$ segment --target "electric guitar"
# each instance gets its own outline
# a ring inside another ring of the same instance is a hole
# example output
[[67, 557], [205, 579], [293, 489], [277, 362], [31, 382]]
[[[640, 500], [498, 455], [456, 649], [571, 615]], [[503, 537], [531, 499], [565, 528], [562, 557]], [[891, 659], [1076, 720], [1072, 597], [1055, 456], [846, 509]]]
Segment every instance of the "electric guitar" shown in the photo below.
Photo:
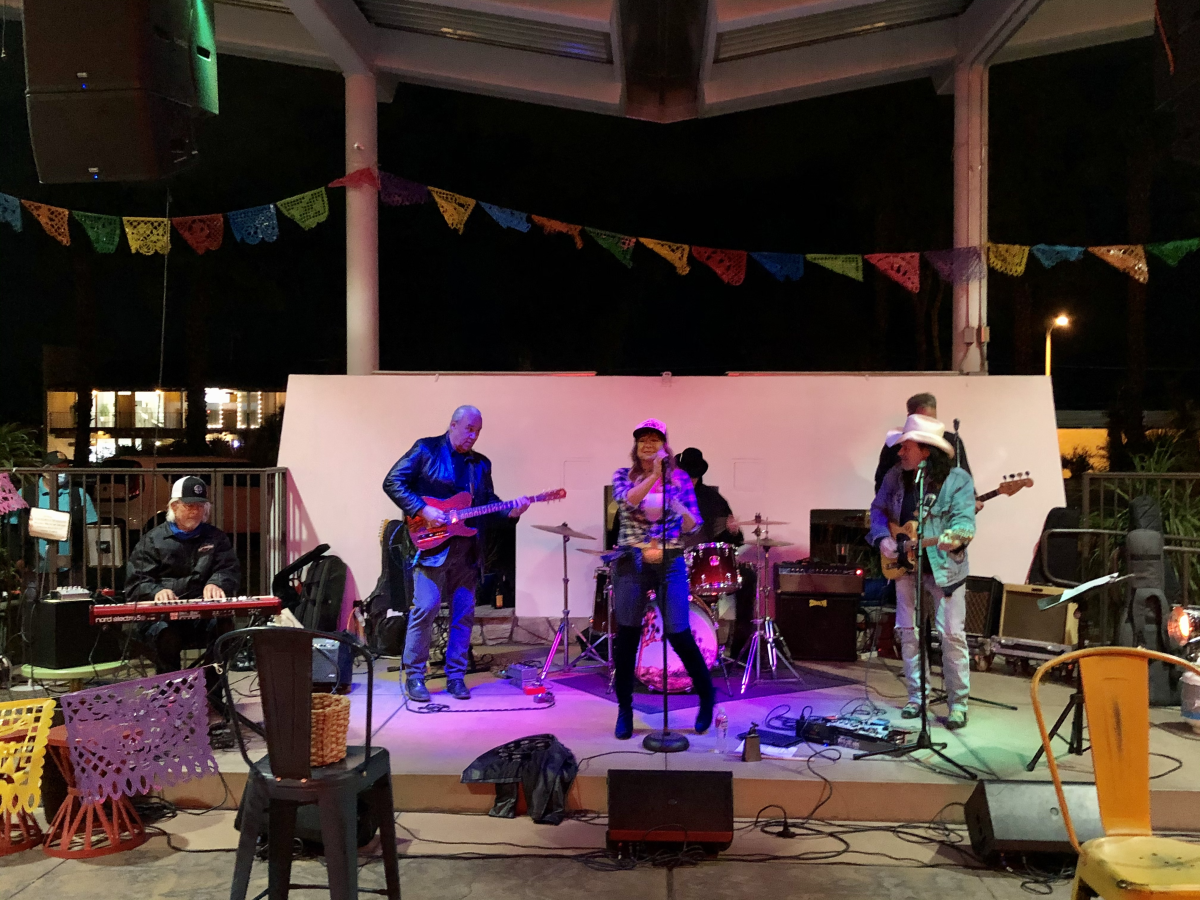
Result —
[[[917, 520], [912, 520], [902, 526], [889, 522], [889, 531], [894, 539], [902, 535], [908, 538], [908, 544], [904, 553], [896, 557], [889, 557], [881, 552], [881, 568], [883, 576], [891, 581], [909, 574], [914, 570], [917, 550]], [[1006, 477], [996, 489], [976, 497], [977, 502], [984, 503], [1001, 495], [1012, 495], [1026, 487], [1031, 487], [1034, 482], [1027, 472], [1022, 475], [1014, 474]], [[936, 545], [940, 541], [940, 536], [922, 539], [919, 546], [922, 550]]]
[[[518, 506], [519, 500], [504, 501], [477, 507], [470, 507], [472, 498], [469, 492], [461, 492], [447, 499], [423, 497], [426, 504], [446, 514], [446, 524], [439, 526], [430, 524], [421, 514], [406, 517], [406, 524], [413, 543], [420, 550], [429, 550], [439, 546], [451, 537], [459, 536], [470, 537], [477, 534], [477, 530], [462, 523], [468, 519], [493, 513], [511, 510]], [[566, 496], [566, 489], [556, 489], [528, 498], [532, 503], [559, 500]]]

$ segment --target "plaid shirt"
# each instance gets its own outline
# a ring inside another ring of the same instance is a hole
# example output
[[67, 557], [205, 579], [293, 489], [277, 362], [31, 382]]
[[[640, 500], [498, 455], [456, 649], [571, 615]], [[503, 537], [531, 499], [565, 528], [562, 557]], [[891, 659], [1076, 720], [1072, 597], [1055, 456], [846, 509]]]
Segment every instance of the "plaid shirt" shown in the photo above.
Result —
[[[682, 516], [673, 510], [666, 510], [658, 522], [651, 522], [640, 507], [629, 504], [626, 499], [636, 483], [630, 478], [630, 468], [617, 469], [613, 477], [613, 499], [619, 504], [620, 522], [618, 546], [646, 545], [652, 540], [657, 540], [667, 546], [680, 546], [680, 538], [682, 531]], [[696, 523], [692, 531], [698, 530], [703, 521], [701, 517], [691, 480], [682, 470], [672, 469], [672, 485], [669, 490], [668, 503], [682, 502]]]

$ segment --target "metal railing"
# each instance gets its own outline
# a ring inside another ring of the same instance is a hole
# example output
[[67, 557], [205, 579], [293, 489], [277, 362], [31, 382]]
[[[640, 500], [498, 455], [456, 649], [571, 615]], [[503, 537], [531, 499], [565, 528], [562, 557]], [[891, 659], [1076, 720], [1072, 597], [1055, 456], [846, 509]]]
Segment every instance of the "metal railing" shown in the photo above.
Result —
[[28, 536], [29, 510], [0, 515], [0, 546], [12, 561], [23, 560], [25, 571], [38, 573], [42, 591], [75, 584], [93, 590], [123, 591], [127, 558], [143, 534], [164, 522], [173, 482], [186, 475], [195, 475], [209, 483], [212, 509], [209, 521], [229, 535], [242, 567], [241, 594], [269, 595], [272, 576], [286, 565], [287, 478], [285, 468], [214, 467], [204, 468], [160, 458], [156, 467], [26, 468], [12, 469], [13, 481], [29, 505], [71, 513], [71, 531], [68, 540], [61, 542]]

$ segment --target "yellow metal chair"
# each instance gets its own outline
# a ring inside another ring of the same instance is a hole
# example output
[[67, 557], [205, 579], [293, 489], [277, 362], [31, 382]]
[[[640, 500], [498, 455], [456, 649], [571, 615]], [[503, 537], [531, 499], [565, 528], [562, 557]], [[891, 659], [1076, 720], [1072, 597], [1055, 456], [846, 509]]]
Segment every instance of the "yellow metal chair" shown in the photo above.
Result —
[[[1076, 900], [1099, 896], [1111, 900], [1166, 900], [1200, 900], [1200, 845], [1153, 835], [1150, 823], [1148, 662], [1154, 659], [1187, 668], [1200, 675], [1200, 667], [1163, 653], [1134, 648], [1106, 647], [1072, 651], [1043, 664], [1032, 677], [1031, 688], [1033, 707], [1069, 838], [1079, 854], [1072, 896]], [[1040, 681], [1048, 670], [1073, 661], [1080, 665], [1101, 821], [1106, 835], [1080, 845], [1071, 820], [1038, 695]]]
[[52, 698], [0, 703], [0, 856], [37, 846], [42, 842], [43, 834], [33, 813], [40, 804], [41, 777], [55, 702]]

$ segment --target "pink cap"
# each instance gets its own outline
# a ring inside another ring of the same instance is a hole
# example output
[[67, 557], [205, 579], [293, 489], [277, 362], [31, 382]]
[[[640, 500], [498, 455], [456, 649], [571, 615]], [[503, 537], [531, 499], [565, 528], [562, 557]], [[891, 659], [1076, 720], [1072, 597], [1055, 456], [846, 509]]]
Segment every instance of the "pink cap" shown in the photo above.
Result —
[[667, 426], [660, 420], [654, 418], [650, 418], [641, 422], [632, 432], [636, 440], [643, 431], [651, 430], [659, 433], [665, 442], [667, 439]]

